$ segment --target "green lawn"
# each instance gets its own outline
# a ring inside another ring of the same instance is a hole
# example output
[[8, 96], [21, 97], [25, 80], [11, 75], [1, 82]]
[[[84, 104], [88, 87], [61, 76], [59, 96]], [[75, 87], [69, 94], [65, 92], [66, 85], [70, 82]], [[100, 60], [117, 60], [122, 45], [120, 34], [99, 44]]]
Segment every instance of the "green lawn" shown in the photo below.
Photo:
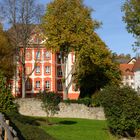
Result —
[[49, 125], [46, 123], [46, 119], [44, 118], [24, 116], [19, 114], [11, 113], [12, 114], [7, 114], [7, 115], [10, 120], [11, 124], [17, 132], [20, 140], [117, 140], [108, 132], [106, 121], [93, 120], [83, 119], [72, 119], [64, 118], [66, 119], [60, 118], [51, 118], [50, 121], [51, 123], [52, 121], [53, 125]]
[[56, 122], [56, 125], [49, 125], [51, 126], [42, 125], [41, 128], [43, 128], [48, 134], [52, 136], [58, 140], [115, 140], [110, 134], [107, 128], [106, 121], [91, 120], [83, 119], [68, 119], [52, 118], [51, 120], [52, 122]]

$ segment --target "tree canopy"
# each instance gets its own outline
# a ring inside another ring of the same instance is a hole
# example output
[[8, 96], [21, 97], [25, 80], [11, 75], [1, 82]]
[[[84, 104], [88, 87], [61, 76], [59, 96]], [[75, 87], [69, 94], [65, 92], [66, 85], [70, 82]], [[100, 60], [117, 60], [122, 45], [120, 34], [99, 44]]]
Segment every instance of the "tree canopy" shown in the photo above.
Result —
[[3, 74], [3, 75], [9, 79], [13, 76], [14, 70], [14, 65], [13, 60], [14, 50], [10, 43], [10, 42], [6, 34], [7, 33], [3, 31], [2, 25], [0, 25], [0, 70]]
[[53, 0], [55, 1], [49, 3], [47, 6], [46, 13], [43, 18], [42, 25], [44, 32], [44, 34], [47, 39], [46, 43], [46, 47], [51, 50], [56, 52], [60, 52], [61, 56], [61, 63], [64, 62], [62, 70], [63, 70], [63, 89], [65, 94], [63, 95], [67, 95], [69, 86], [72, 82], [72, 77], [71, 79], [67, 86], [66, 83], [66, 63], [68, 59], [68, 54], [73, 51], [77, 52], [78, 51], [80, 50], [89, 38], [89, 35], [93, 33], [93, 30], [98, 27], [99, 27], [99, 22], [95, 21], [97, 20], [92, 20], [91, 15], [91, 11], [93, 11], [84, 5], [82, 0]]
[[86, 41], [87, 39], [89, 34], [91, 34], [95, 28], [96, 28], [99, 26], [99, 22], [96, 21], [91, 19], [91, 11], [93, 11], [84, 5], [82, 0], [54, 0], [54, 1], [47, 5], [46, 14], [44, 15], [43, 22], [42, 26], [45, 31], [44, 33], [48, 40], [47, 41], [46, 47], [50, 48], [55, 51], [60, 51], [69, 52], [73, 50], [79, 50], [83, 45], [85, 40]]
[[105, 86], [105, 85], [114, 83], [115, 84], [119, 84], [120, 78], [119, 68], [118, 68], [117, 64], [116, 64], [112, 62], [112, 58], [111, 51], [110, 52], [105, 44], [96, 33], [93, 33], [92, 37], [91, 35], [91, 41], [89, 46], [88, 42], [84, 47], [83, 46], [79, 53], [78, 58], [77, 71], [77, 78], [79, 82], [81, 90], [81, 92], [80, 96], [83, 97], [88, 96], [90, 97], [94, 92], [98, 91]]
[[63, 52], [65, 59], [70, 51], [74, 51], [76, 56], [75, 66], [76, 72], [75, 77], [75, 81], [79, 81], [80, 88], [89, 89], [89, 96], [96, 90], [98, 90], [106, 84], [110, 82], [114, 82], [118, 81], [119, 73], [116, 65], [112, 63], [111, 56], [111, 52], [107, 48], [105, 44], [98, 36], [95, 31], [100, 25], [100, 23], [92, 18], [91, 15], [92, 9], [88, 8], [83, 4], [83, 0], [55, 0], [47, 5], [46, 13], [43, 18], [42, 25], [44, 32], [44, 34], [47, 39], [46, 43], [46, 47], [56, 52]]
[[126, 28], [129, 33], [132, 33], [137, 40], [135, 43], [136, 46], [140, 46], [140, 0], [126, 0], [123, 6], [122, 7], [123, 12], [124, 10], [124, 14], [123, 19], [126, 24]]

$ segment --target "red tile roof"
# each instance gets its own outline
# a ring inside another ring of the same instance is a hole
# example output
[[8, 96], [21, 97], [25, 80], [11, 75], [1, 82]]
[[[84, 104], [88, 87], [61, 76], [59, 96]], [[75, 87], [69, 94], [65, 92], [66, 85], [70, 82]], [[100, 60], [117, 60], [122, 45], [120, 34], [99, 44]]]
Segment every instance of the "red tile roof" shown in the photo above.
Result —
[[133, 69], [134, 65], [135, 64], [120, 64], [120, 68], [119, 68], [123, 76], [124, 75], [134, 75]]
[[133, 71], [135, 71], [140, 70], [140, 58], [138, 58], [134, 64]]

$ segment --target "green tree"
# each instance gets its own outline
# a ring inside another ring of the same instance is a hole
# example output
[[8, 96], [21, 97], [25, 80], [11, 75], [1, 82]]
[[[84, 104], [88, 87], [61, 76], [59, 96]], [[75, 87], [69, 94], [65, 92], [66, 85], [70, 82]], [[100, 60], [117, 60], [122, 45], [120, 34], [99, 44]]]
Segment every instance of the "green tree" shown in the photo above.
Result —
[[110, 52], [105, 44], [99, 37], [96, 33], [93, 33], [93, 35], [92, 35], [89, 43], [89, 45], [87, 41], [86, 45], [80, 50], [78, 57], [77, 69], [77, 79], [78, 79], [81, 90], [80, 96], [83, 97], [88, 96], [90, 97], [93, 93], [98, 91], [106, 85], [112, 83], [119, 84], [120, 79], [120, 75], [119, 70], [117, 64], [116, 64], [112, 62], [112, 57], [111, 52]]
[[16, 111], [17, 111], [17, 107], [15, 103], [13, 101], [13, 97], [11, 93], [11, 91], [6, 83], [6, 79], [2, 73], [1, 71], [0, 74], [0, 112], [5, 113]]
[[140, 0], [126, 0], [123, 6], [122, 5], [122, 10], [124, 13], [123, 19], [126, 24], [126, 28], [128, 32], [133, 34], [133, 36], [138, 40], [135, 42], [136, 46], [140, 46]]
[[89, 39], [89, 35], [93, 33], [94, 30], [98, 27], [99, 27], [99, 22], [92, 20], [91, 15], [91, 11], [93, 11], [84, 5], [82, 0], [54, 0], [54, 1], [47, 5], [46, 13], [43, 18], [42, 25], [42, 26], [44, 30], [44, 34], [47, 39], [46, 46], [49, 49], [55, 52], [60, 52], [61, 60], [61, 65], [63, 61], [64, 62], [63, 67], [63, 83], [64, 99], [67, 99], [67, 96], [68, 90], [73, 80], [72, 76], [71, 80], [67, 86], [66, 83], [67, 78], [66, 73], [66, 65], [68, 58], [68, 54], [73, 51], [74, 51], [76, 56], [78, 52]]
[[117, 62], [118, 64], [122, 63], [126, 63], [131, 60], [131, 55], [129, 54], [125, 54], [121, 53], [123, 54], [118, 54], [114, 52], [113, 54], [112, 52], [112, 58], [113, 62]]
[[61, 100], [61, 97], [56, 93], [52, 92], [48, 92], [44, 91], [44, 92], [39, 95], [39, 96], [41, 99], [42, 103], [42, 107], [43, 109], [46, 113], [46, 118], [48, 119], [46, 119], [49, 124], [50, 122], [49, 121], [49, 117], [50, 117], [55, 114], [56, 114], [59, 109], [59, 106], [58, 106]]
[[13, 78], [12, 77], [14, 73], [14, 66], [13, 59], [14, 59], [13, 57], [14, 53], [14, 49], [10, 43], [10, 42], [7, 35], [6, 36], [6, 32], [4, 32], [1, 23], [0, 26], [0, 71], [3, 72], [4, 76], [8, 78], [7, 79]]

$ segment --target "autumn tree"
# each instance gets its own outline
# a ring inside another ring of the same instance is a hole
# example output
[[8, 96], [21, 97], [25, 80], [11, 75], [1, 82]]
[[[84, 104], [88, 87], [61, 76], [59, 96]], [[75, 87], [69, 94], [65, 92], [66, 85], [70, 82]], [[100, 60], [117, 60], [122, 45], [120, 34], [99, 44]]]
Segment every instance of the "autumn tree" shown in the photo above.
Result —
[[[8, 33], [13, 46], [14, 46], [16, 51], [15, 54], [16, 55], [15, 60], [16, 61], [20, 62], [22, 69], [22, 96], [24, 99], [25, 95], [25, 85], [28, 78], [28, 75], [25, 74], [26, 69], [25, 64], [25, 58], [27, 50], [30, 46], [30, 43], [29, 43], [32, 31], [35, 26], [34, 24], [39, 24], [42, 13], [43, 12], [41, 6], [34, 1], [36, 0], [3, 0], [0, 7], [3, 14], [11, 27], [11, 29], [9, 29]], [[34, 71], [34, 68], [33, 69]]]
[[114, 83], [114, 84], [118, 85], [120, 81], [120, 75], [118, 65], [112, 62], [112, 55], [111, 53], [105, 44], [96, 33], [93, 33], [90, 37], [89, 41], [82, 47], [78, 55], [78, 62], [76, 66], [76, 73], [77, 71], [76, 77], [77, 77], [80, 88], [80, 96], [83, 97], [87, 97], [85, 96], [91, 97], [94, 93], [98, 91], [106, 85]]
[[[44, 30], [44, 35], [45, 35], [47, 39], [46, 43], [46, 47], [54, 52], [60, 52], [61, 61], [61, 65], [62, 67], [62, 62], [64, 62], [62, 70], [63, 70], [63, 83], [64, 99], [67, 99], [68, 90], [73, 80], [73, 76], [70, 81], [67, 85], [66, 83], [67, 79], [67, 78], [69, 74], [66, 75], [66, 66], [68, 59], [68, 54], [73, 51], [74, 51], [76, 56], [79, 51], [84, 45], [89, 38], [89, 35], [93, 33], [94, 30], [98, 27], [99, 27], [99, 22], [95, 21], [97, 20], [92, 20], [91, 15], [92, 10], [87, 7], [84, 5], [82, 0], [55, 0], [51, 2], [47, 5], [47, 7], [46, 12], [43, 18], [42, 25], [42, 26]], [[73, 70], [69, 71], [72, 72]]]
[[11, 77], [12, 79], [12, 77], [14, 73], [14, 65], [13, 61], [14, 49], [11, 45], [7, 35], [5, 31], [4, 32], [1, 23], [0, 25], [0, 70], [7, 79], [8, 81]]
[[138, 40], [135, 43], [136, 46], [140, 46], [140, 0], [126, 0], [123, 6], [122, 5], [122, 10], [124, 13], [123, 20], [126, 24], [126, 28], [128, 32], [133, 34], [133, 36]]
[[113, 54], [112, 52], [112, 58], [113, 62], [117, 62], [118, 64], [122, 63], [126, 63], [130, 61], [131, 59], [131, 55], [129, 54], [122, 54], [124, 53], [118, 54], [114, 52]]

